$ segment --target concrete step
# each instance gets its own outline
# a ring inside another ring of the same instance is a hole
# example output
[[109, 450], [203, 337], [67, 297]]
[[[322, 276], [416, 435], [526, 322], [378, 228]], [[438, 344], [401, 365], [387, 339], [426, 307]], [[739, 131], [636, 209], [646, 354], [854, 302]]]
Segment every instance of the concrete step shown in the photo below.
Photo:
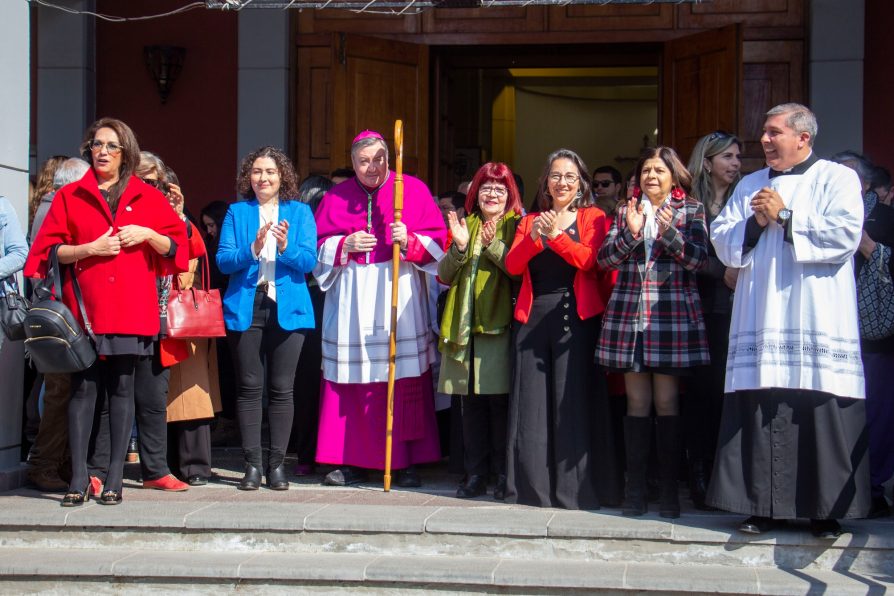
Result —
[[139, 489], [138, 466], [128, 466], [123, 504], [109, 508], [94, 502], [72, 510], [59, 507], [61, 496], [24, 488], [0, 493], [0, 594], [41, 593], [118, 593], [135, 588], [182, 594], [238, 593], [418, 593], [423, 591], [524, 594], [649, 592], [654, 593], [710, 592], [754, 594], [847, 594], [882, 593], [894, 584], [894, 524], [893, 520], [848, 521], [843, 524], [850, 532], [833, 543], [812, 538], [803, 522], [756, 538], [736, 532], [743, 516], [693, 511], [683, 498], [684, 514], [677, 520], [664, 520], [652, 514], [636, 519], [624, 518], [616, 508], [587, 512], [534, 508], [497, 503], [489, 496], [468, 500], [455, 499], [457, 479], [441, 466], [422, 467], [423, 488], [382, 492], [380, 476], [356, 488], [320, 487], [325, 467], [312, 476], [291, 477], [290, 491], [236, 491], [241, 472], [241, 454], [217, 449], [214, 481], [179, 494]]
[[[371, 556], [494, 557], [502, 560], [625, 563], [836, 570], [844, 569], [881, 576], [894, 577], [894, 524], [890, 521], [845, 521], [849, 533], [832, 542], [815, 539], [803, 523], [755, 537], [734, 530], [742, 517], [725, 514], [685, 515], [676, 520], [665, 520], [651, 515], [636, 519], [624, 518], [616, 510], [570, 511], [482, 503], [476, 507], [353, 504], [317, 502], [240, 501], [241, 492], [205, 490], [205, 495], [237, 500], [187, 500], [151, 501], [127, 500], [112, 508], [91, 502], [79, 508], [60, 508], [54, 499], [39, 499], [22, 495], [0, 497], [0, 546], [7, 548], [73, 550], [128, 548], [143, 551], [224, 553], [363, 554]], [[269, 498], [286, 496], [267, 491]]]
[[771, 567], [687, 566], [657, 563], [507, 559], [496, 557], [462, 556], [400, 556], [342, 553], [232, 552], [190, 552], [120, 548], [110, 549], [0, 548], [0, 593], [70, 593], [117, 594], [131, 587], [179, 594], [236, 593], [388, 593], [447, 592], [525, 594], [638, 592], [654, 594], [705, 593], [738, 594], [882, 594], [893, 586], [889, 579], [832, 570], [787, 570]]

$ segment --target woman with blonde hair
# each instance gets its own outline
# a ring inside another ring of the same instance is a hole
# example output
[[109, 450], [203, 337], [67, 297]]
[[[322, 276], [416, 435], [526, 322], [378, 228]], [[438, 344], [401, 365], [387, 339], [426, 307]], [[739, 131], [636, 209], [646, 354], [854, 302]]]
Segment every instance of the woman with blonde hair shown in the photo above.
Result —
[[[739, 270], [726, 267], [717, 257], [712, 244], [708, 242], [708, 255], [706, 265], [697, 272], [697, 284], [704, 314], [711, 364], [703, 367], [696, 373], [700, 381], [687, 387], [688, 396], [683, 409], [686, 448], [689, 466], [690, 497], [697, 509], [706, 510], [705, 498], [718, 437], [727, 357], [732, 298]], [[692, 196], [704, 204], [708, 227], [725, 205], [741, 175], [741, 158], [742, 142], [734, 135], [721, 131], [716, 131], [699, 139], [693, 150], [688, 167], [692, 177]]]
[[38, 173], [35, 184], [31, 188], [29, 200], [29, 222], [32, 221], [39, 205], [44, 200], [49, 200], [56, 189], [54, 185], [54, 177], [56, 172], [63, 163], [69, 158], [64, 155], [55, 155], [47, 159], [42, 165]]

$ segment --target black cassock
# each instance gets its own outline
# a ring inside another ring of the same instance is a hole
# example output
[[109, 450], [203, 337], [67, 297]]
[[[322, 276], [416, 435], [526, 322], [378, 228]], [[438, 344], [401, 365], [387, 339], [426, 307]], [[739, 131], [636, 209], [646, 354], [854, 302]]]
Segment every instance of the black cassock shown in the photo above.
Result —
[[870, 502], [868, 443], [864, 400], [841, 398], [819, 391], [784, 389], [740, 391], [725, 395], [717, 453], [707, 503], [717, 508], [739, 513], [780, 519], [793, 518], [826, 519], [861, 518], [868, 514]]

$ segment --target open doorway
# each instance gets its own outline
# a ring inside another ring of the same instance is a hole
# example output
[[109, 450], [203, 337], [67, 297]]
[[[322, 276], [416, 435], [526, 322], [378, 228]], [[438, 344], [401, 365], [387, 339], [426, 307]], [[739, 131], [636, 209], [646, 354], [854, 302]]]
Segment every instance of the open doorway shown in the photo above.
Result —
[[326, 173], [349, 162], [350, 141], [358, 130], [369, 128], [381, 131], [389, 142], [396, 118], [404, 121], [404, 166], [407, 173], [418, 175], [436, 192], [454, 188], [487, 159], [504, 160], [525, 177], [528, 189], [533, 189], [543, 160], [549, 152], [563, 145], [579, 151], [592, 169], [608, 162], [624, 172], [645, 142], [658, 142], [675, 147], [685, 160], [699, 137], [714, 130], [743, 131], [741, 26], [731, 26], [656, 43], [481, 45], [430, 46], [423, 43], [340, 33], [309, 37], [298, 49], [296, 148], [301, 173]]
[[432, 49], [437, 75], [435, 90], [438, 118], [434, 119], [433, 126], [439, 154], [436, 173], [437, 191], [453, 189], [461, 182], [470, 178], [481, 163], [489, 160], [504, 161], [525, 181], [525, 202], [529, 205], [534, 199], [537, 181], [546, 156], [555, 149], [565, 147], [577, 151], [591, 169], [604, 165], [614, 166], [624, 174], [632, 168], [642, 148], [657, 142], [659, 115], [659, 54], [648, 49], [632, 52], [617, 48], [594, 45], [574, 48], [543, 46], [523, 49], [502, 47], [448, 48]]

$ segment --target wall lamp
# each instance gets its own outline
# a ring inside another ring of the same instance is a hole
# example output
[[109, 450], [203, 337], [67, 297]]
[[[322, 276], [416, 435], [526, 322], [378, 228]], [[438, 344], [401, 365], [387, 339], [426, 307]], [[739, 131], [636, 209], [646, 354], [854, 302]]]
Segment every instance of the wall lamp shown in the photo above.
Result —
[[182, 70], [186, 49], [182, 47], [163, 45], [144, 46], [144, 60], [151, 76], [156, 83], [162, 104], [165, 104], [174, 83]]

